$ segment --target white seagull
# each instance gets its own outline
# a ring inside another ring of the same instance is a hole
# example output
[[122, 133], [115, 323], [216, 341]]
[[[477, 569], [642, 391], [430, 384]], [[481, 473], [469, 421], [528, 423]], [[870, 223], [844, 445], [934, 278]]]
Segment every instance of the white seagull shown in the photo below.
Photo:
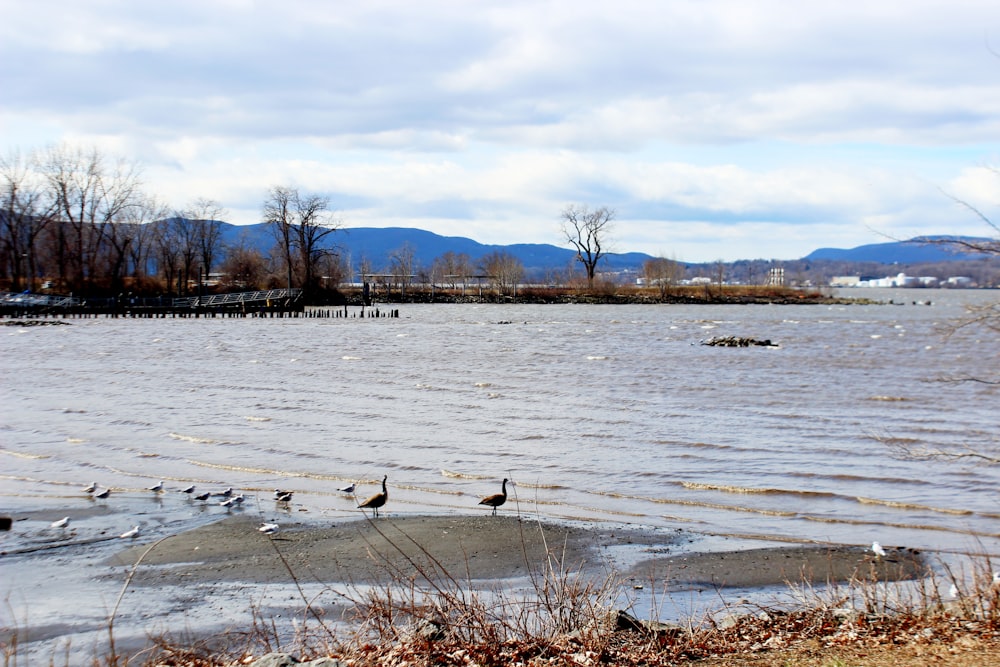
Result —
[[278, 524], [274, 523], [263, 523], [258, 529], [258, 531], [269, 535], [277, 532], [279, 528]]
[[204, 501], [208, 499], [210, 495], [208, 492], [206, 492], [193, 497], [195, 498], [195, 499], [200, 501]]
[[353, 494], [356, 489], [356, 483], [353, 483], [345, 487], [338, 489], [341, 492], [348, 494]]
[[92, 482], [92, 483], [85, 487], [83, 489], [84, 492], [89, 494], [94, 493], [97, 488], [97, 482]]
[[953, 583], [949, 589], [949, 594], [952, 598], [956, 598], [960, 597], [960, 591], [957, 584]]
[[195, 489], [195, 484], [194, 486], [193, 484], [188, 486], [181, 490], [181, 492], [188, 494], [192, 494], [193, 493]]
[[94, 497], [100, 499], [105, 499], [109, 497], [111, 492], [110, 488], [106, 488], [98, 492], [95, 492]]
[[161, 480], [156, 484], [147, 488], [147, 490], [158, 493], [163, 491], [164, 486], [164, 482]]
[[279, 495], [275, 497], [277, 502], [287, 503], [291, 501], [293, 496], [293, 492], [289, 491], [284, 491]]
[[228, 488], [220, 492], [215, 494], [215, 495], [223, 497], [227, 497], [227, 498], [231, 496], [233, 492], [233, 488], [232, 487], [228, 487]]
[[877, 540], [872, 543], [871, 549], [876, 556], [880, 558], [882, 557], [886, 557], [887, 553]]
[[120, 538], [127, 539], [134, 538], [138, 536], [140, 532], [140, 526], [136, 526], [131, 529], [120, 535]]
[[70, 524], [70, 519], [68, 516], [61, 519], [51, 523], [50, 528], [65, 528]]

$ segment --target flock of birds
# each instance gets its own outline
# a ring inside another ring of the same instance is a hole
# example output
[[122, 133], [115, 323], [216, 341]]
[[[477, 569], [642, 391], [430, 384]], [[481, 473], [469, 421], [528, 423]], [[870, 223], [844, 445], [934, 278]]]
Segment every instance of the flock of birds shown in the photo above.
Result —
[[[235, 494], [233, 488], [229, 487], [220, 492], [213, 493], [207, 492], [195, 495], [195, 485], [189, 485], [179, 491], [198, 501], [207, 501], [214, 496], [219, 499], [219, 505], [228, 508], [239, 507], [247, 500], [243, 493]], [[373, 517], [379, 517], [379, 510], [388, 502], [387, 474], [381, 482], [381, 491], [359, 503], [357, 508], [373, 510]], [[507, 501], [507, 485], [510, 480], [504, 477], [501, 492], [483, 497], [478, 503], [492, 508], [492, 515], [496, 515], [497, 509]], [[110, 496], [110, 489], [100, 487], [96, 481], [83, 488], [84, 492], [95, 498], [103, 499]], [[277, 503], [289, 503], [292, 499], [294, 491], [274, 489], [274, 498]], [[279, 531], [279, 525], [275, 523], [262, 523], [258, 529], [259, 532], [270, 535]], [[50, 527], [54, 529], [66, 529], [70, 523], [70, 517], [67, 516], [52, 523]], [[140, 533], [140, 526], [135, 526], [118, 537], [125, 539], [136, 538]], [[164, 492], [165, 485], [162, 480], [146, 489], [156, 494]], [[356, 482], [337, 490], [352, 496], [357, 488]]]

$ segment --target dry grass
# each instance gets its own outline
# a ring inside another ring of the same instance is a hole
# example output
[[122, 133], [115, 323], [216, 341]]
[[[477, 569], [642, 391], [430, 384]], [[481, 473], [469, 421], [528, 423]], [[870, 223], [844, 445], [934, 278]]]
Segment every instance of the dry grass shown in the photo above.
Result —
[[[808, 584], [788, 583], [793, 604], [723, 606], [712, 614], [677, 625], [639, 620], [620, 610], [620, 583], [613, 574], [588, 578], [576, 564], [567, 562], [561, 545], [546, 545], [548, 556], [542, 564], [525, 561], [530, 581], [529, 591], [515, 594], [501, 586], [478, 589], [469, 576], [447, 571], [422, 547], [402, 564], [383, 559], [392, 583], [370, 588], [353, 587], [347, 596], [351, 612], [348, 617], [329, 621], [302, 592], [303, 613], [290, 627], [281, 627], [258, 612], [247, 630], [201, 641], [167, 636], [150, 638], [151, 646], [138, 655], [123, 655], [114, 644], [114, 611], [108, 621], [109, 645], [105, 655], [93, 658], [93, 666], [176, 665], [215, 667], [250, 663], [253, 657], [280, 650], [305, 659], [332, 656], [353, 665], [626, 665], [675, 665], [693, 661], [713, 666], [762, 665], [841, 667], [863, 664], [877, 667], [896, 664], [905, 653], [910, 664], [988, 665], [1000, 663], [994, 656], [1000, 655], [1000, 589], [989, 556], [972, 557], [958, 566], [941, 564], [920, 580], [902, 585], [878, 580], [875, 568], [847, 582], [818, 589]], [[27, 665], [15, 640], [1, 647], [5, 667]], [[401, 555], [414, 552], [404, 548], [379, 530]], [[71, 663], [53, 656], [50, 665]], [[957, 597], [942, 592], [957, 587]], [[344, 592], [327, 591], [344, 599]]]

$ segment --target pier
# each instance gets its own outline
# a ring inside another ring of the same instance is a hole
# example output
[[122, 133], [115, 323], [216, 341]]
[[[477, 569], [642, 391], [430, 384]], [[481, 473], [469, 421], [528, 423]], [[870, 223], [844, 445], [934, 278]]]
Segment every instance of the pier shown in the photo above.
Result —
[[80, 319], [100, 317], [144, 319], [199, 318], [398, 318], [399, 309], [381, 309], [376, 306], [305, 306], [300, 289], [276, 289], [245, 292], [187, 297], [151, 297], [81, 298], [70, 296], [29, 293], [0, 293], [0, 318], [31, 318]]

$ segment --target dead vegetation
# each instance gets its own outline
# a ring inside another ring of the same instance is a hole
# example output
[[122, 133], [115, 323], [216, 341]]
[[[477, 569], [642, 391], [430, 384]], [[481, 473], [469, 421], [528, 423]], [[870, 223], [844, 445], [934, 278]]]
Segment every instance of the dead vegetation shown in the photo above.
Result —
[[[817, 588], [808, 583], [789, 582], [789, 596], [795, 603], [722, 605], [714, 612], [676, 624], [641, 620], [622, 608], [623, 584], [612, 572], [603, 577], [585, 577], [558, 545], [546, 545], [548, 555], [542, 563], [527, 563], [530, 583], [527, 593], [514, 593], [500, 585], [479, 589], [468, 575], [446, 571], [423, 547], [401, 561], [381, 560], [391, 575], [389, 584], [351, 588], [347, 616], [327, 619], [317, 599], [302, 598], [302, 613], [280, 624], [257, 611], [250, 627], [207, 639], [163, 635], [150, 638], [150, 646], [140, 654], [126, 655], [114, 645], [114, 610], [108, 621], [108, 651], [92, 660], [93, 666], [174, 665], [213, 667], [254, 664], [262, 655], [284, 652], [302, 661], [328, 657], [347, 665], [625, 665], [674, 665], [695, 662], [706, 665], [798, 665], [847, 666], [862, 656], [866, 665], [896, 665], [902, 649], [909, 656], [933, 656], [934, 664], [993, 665], [1000, 646], [1000, 576], [987, 555], [970, 558], [959, 567], [939, 563], [921, 579], [903, 584], [880, 580], [875, 566], [848, 581]], [[5, 667], [21, 666], [16, 638], [1, 648]], [[328, 594], [344, 598], [346, 593], [329, 589]], [[62, 664], [57, 655], [48, 664]]]

